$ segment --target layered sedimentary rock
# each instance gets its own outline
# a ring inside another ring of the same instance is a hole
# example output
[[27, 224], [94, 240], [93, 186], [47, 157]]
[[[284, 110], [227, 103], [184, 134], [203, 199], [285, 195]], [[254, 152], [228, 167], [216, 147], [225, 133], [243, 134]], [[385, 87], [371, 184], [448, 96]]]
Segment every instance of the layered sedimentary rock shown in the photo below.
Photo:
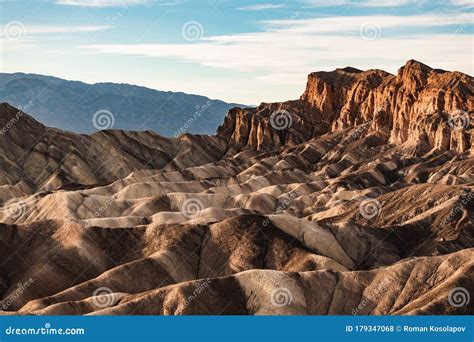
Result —
[[[1, 161], [0, 260], [0, 314], [408, 314], [473, 314], [474, 280], [474, 158], [469, 137], [473, 123], [464, 119], [472, 108], [472, 77], [433, 69], [411, 61], [395, 76], [379, 71], [361, 72], [350, 67], [333, 72], [311, 74], [302, 99], [278, 104], [264, 104], [254, 109], [232, 109], [217, 136], [184, 136], [169, 140], [150, 132], [104, 131], [87, 137], [45, 127], [24, 114], [12, 122], [18, 110], [3, 104], [0, 119], [6, 129], [0, 137]], [[290, 117], [291, 126], [273, 116], [273, 112]], [[465, 110], [458, 121], [449, 118], [457, 109]], [[381, 103], [392, 96], [394, 102], [379, 110]], [[45, 172], [49, 165], [55, 172]]]
[[42, 191], [48, 191], [64, 187], [69, 188], [89, 186], [96, 184], [102, 184], [126, 177], [133, 171], [151, 169], [168, 169], [183, 168], [219, 160], [226, 151], [226, 143], [218, 137], [186, 134], [176, 138], [165, 138], [151, 131], [137, 132], [114, 130], [106, 130], [90, 135], [82, 135], [43, 126], [22, 111], [3, 102], [0, 106], [0, 166], [0, 203], [11, 198]]
[[[364, 124], [370, 125], [372, 131], [386, 133], [387, 143], [401, 143], [409, 140], [419, 143], [425, 150], [434, 147], [454, 150], [462, 152], [470, 149], [473, 141], [472, 129], [460, 129], [470, 127], [468, 121], [474, 121], [474, 82], [471, 76], [458, 72], [451, 72], [435, 69], [411, 59], [395, 75], [379, 70], [362, 71], [354, 68], [337, 69], [331, 72], [317, 72], [309, 74], [306, 89], [299, 100], [270, 104], [263, 103], [256, 109], [234, 109], [230, 111], [224, 123], [219, 129], [218, 134], [234, 141], [237, 148], [255, 148], [259, 150], [287, 144], [296, 144], [325, 133]], [[276, 122], [272, 122], [272, 113]]]

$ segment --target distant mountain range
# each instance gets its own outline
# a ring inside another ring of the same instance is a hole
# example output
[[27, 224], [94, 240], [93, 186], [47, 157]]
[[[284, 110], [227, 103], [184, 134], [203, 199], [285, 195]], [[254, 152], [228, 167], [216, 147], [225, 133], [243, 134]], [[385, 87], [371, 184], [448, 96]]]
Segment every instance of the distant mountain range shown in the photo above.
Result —
[[0, 73], [0, 102], [7, 102], [16, 107], [22, 108], [26, 112], [45, 125], [79, 133], [92, 133], [98, 130], [110, 128], [138, 131], [152, 130], [162, 135], [171, 137], [185, 132], [197, 134], [214, 134], [217, 128], [223, 121], [229, 109], [241, 105], [217, 100], [212, 100], [203, 96], [187, 94], [179, 92], [159, 91], [135, 85], [111, 83], [103, 83], [89, 84], [77, 81], [70, 81], [54, 77], [34, 74], [16, 73]]

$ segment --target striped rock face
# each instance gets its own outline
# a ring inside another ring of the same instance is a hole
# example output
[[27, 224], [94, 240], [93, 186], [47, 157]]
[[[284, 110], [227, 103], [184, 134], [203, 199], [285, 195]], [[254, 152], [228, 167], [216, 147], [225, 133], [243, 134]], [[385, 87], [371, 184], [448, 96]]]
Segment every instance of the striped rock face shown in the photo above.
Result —
[[473, 84], [471, 76], [433, 69], [411, 60], [395, 76], [378, 70], [361, 71], [351, 68], [310, 74], [306, 91], [299, 100], [259, 106], [253, 109], [232, 109], [215, 137], [186, 135], [169, 139], [150, 132], [102, 131], [92, 135], [80, 135], [46, 127], [6, 103], [0, 107], [0, 218], [0, 314], [144, 315], [205, 314], [271, 315], [474, 314], [474, 224]]

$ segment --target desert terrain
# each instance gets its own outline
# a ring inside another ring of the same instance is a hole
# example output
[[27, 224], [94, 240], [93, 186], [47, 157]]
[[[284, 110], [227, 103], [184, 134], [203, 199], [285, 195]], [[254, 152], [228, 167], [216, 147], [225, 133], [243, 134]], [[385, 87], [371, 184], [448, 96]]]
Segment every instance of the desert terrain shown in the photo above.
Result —
[[0, 104], [0, 258], [0, 315], [355, 315], [474, 314], [474, 265], [474, 78], [460, 72], [435, 69], [411, 59], [394, 75], [381, 70], [362, 71], [351, 67], [309, 74], [306, 89], [299, 99], [278, 103], [261, 103], [257, 108], [232, 108], [215, 135], [184, 134], [170, 139], [151, 131], [134, 132], [110, 129], [87, 135], [47, 127], [8, 103]]

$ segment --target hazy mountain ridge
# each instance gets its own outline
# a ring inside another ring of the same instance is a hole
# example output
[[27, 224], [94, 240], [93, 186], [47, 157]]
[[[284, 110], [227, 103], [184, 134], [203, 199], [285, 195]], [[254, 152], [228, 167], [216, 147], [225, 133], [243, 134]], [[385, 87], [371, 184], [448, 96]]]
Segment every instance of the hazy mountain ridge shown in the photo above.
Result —
[[[92, 133], [101, 128], [110, 128], [141, 131], [146, 130], [153, 130], [162, 135], [170, 137], [186, 132], [197, 134], [214, 134], [229, 109], [241, 105], [228, 103], [218, 100], [213, 100], [203, 96], [175, 92], [154, 90], [144, 87], [126, 84], [106, 83], [87, 84], [79, 81], [68, 81], [55, 77], [32, 74], [16, 73], [10, 74], [0, 73], [0, 102], [7, 102], [14, 106], [23, 108], [28, 105], [28, 113], [47, 126], [55, 127], [80, 133]], [[101, 110], [110, 111], [114, 117], [114, 126], [100, 127], [94, 127], [93, 114]], [[198, 122], [182, 127], [198, 112], [199, 118]]]

